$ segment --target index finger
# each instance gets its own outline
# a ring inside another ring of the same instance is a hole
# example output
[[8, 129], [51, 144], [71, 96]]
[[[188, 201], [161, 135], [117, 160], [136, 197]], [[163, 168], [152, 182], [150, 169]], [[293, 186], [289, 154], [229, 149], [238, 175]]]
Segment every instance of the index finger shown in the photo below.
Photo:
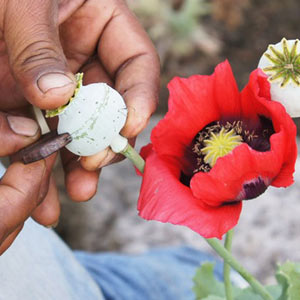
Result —
[[121, 94], [124, 98], [128, 109], [128, 118], [125, 126], [122, 132], [123, 135], [130, 138], [136, 136], [146, 125], [151, 115], [157, 106], [159, 89], [159, 76], [160, 68], [158, 56], [152, 43], [134, 15], [130, 11], [123, 1], [107, 1], [115, 3], [115, 7], [109, 19], [106, 24], [99, 41], [98, 48], [98, 53], [99, 57], [110, 76], [115, 79], [115, 87]]

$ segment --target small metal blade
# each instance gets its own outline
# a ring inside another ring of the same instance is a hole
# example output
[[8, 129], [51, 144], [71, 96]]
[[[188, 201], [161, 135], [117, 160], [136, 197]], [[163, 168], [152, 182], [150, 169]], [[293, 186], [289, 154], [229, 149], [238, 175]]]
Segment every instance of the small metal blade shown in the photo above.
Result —
[[42, 136], [37, 142], [36, 142], [22, 149], [16, 153], [11, 156], [12, 161], [22, 161], [25, 165], [45, 158], [56, 152], [71, 142], [73, 137], [68, 133], [59, 134], [58, 135], [56, 131], [52, 131]]

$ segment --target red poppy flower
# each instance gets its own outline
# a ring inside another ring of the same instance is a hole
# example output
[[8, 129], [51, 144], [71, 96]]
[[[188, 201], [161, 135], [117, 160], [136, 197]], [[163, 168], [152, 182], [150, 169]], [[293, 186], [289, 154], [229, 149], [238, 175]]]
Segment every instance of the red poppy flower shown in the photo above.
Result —
[[186, 79], [175, 77], [168, 86], [170, 92], [169, 103], [169, 111], [153, 130], [151, 137], [152, 142], [140, 151], [146, 162], [138, 205], [140, 216], [144, 218], [188, 226], [205, 238], [220, 237], [237, 224], [242, 207], [242, 200], [255, 198], [266, 190], [267, 186], [286, 187], [293, 183], [293, 175], [297, 152], [296, 145], [296, 128], [293, 122], [281, 104], [270, 100], [270, 86], [264, 74], [258, 69], [251, 74], [249, 82], [242, 92], [239, 92], [229, 64], [226, 60], [217, 66], [214, 73], [210, 76], [195, 75]]

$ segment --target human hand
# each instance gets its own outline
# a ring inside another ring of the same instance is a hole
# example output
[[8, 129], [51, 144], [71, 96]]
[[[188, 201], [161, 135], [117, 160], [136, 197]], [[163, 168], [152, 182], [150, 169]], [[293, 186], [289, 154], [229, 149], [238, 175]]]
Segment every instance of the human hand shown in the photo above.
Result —
[[[8, 248], [22, 228], [24, 221], [31, 215], [38, 215], [44, 225], [50, 225], [57, 219], [56, 213], [60, 209], [55, 207], [58, 203], [51, 201], [56, 198], [52, 196], [57, 192], [52, 186], [48, 191], [49, 179], [49, 175], [52, 166], [48, 163], [54, 160], [52, 156], [47, 162], [44, 160], [33, 163], [29, 165], [25, 165], [19, 162], [15, 162], [10, 165], [0, 182], [0, 255]], [[0, 112], [0, 157], [11, 155], [20, 149], [32, 143], [38, 139], [40, 135], [40, 131], [37, 123], [31, 119], [19, 116], [15, 116]], [[41, 202], [46, 197], [45, 202]]]
[[[107, 82], [119, 91], [125, 99], [129, 112], [127, 121], [122, 134], [132, 140], [145, 127], [150, 116], [156, 107], [158, 95], [159, 69], [159, 62], [155, 51], [150, 41], [138, 22], [128, 9], [124, 2], [120, 0], [108, 0], [104, 1], [94, 0], [63, 0], [59, 1], [41, 0], [20, 2], [16, 0], [0, 0], [1, 4], [0, 13], [0, 27], [2, 34], [0, 41], [0, 76], [1, 80], [0, 89], [1, 94], [0, 105], [2, 109], [13, 111], [23, 109], [29, 102], [43, 109], [50, 109], [65, 104], [73, 93], [75, 85], [73, 73], [80, 71], [85, 73], [85, 84], [96, 82]], [[99, 173], [99, 168], [115, 160], [115, 155], [108, 149], [91, 157], [83, 158], [78, 163], [78, 158], [65, 151], [62, 155], [66, 177], [66, 186], [70, 196], [75, 200], [82, 201], [87, 200], [93, 196], [96, 191]]]
[[[2, 0], [0, 10], [0, 63], [1, 67], [0, 72], [0, 105], [1, 109], [20, 115], [27, 115], [29, 102], [43, 109], [50, 109], [65, 104], [73, 93], [75, 85], [73, 74], [79, 70], [85, 72], [85, 83], [98, 82], [107, 82], [114, 86], [124, 97], [129, 109], [128, 121], [122, 133], [129, 138], [135, 137], [145, 126], [156, 105], [158, 89], [158, 77], [159, 69], [157, 57], [150, 41], [122, 1], [47, 1], [21, 2], [13, 0]], [[1, 220], [0, 225], [0, 254], [8, 247], [21, 229], [26, 218], [31, 215], [41, 224], [50, 225], [55, 223], [59, 215], [59, 206], [57, 193], [53, 180], [49, 178], [55, 155], [46, 160], [26, 166], [19, 163], [12, 164], [1, 182], [0, 195], [7, 199], [0, 207]], [[64, 150], [63, 158], [66, 175], [66, 185], [70, 195], [74, 199], [80, 201], [89, 199], [96, 192], [99, 171], [87, 171], [80, 166], [78, 159]], [[94, 170], [114, 159], [109, 149], [92, 157], [82, 159], [82, 163], [88, 170]], [[26, 143], [21, 143], [7, 151], [2, 152], [1, 155], [7, 155], [29, 144], [28, 138]], [[58, 38], [58, 25], [61, 33]], [[101, 47], [97, 46], [101, 38]], [[33, 142], [39, 136], [29, 141]], [[51, 184], [48, 190], [49, 180]]]
[[[126, 124], [121, 133], [132, 141], [145, 127], [157, 104], [159, 85], [159, 61], [155, 49], [144, 31], [123, 0], [115, 1], [108, 0], [104, 1], [91, 0], [85, 2], [77, 11], [60, 26], [60, 31], [63, 48], [73, 72], [84, 71], [84, 84], [96, 82], [106, 82], [120, 92], [126, 103], [128, 110], [128, 116]], [[83, 174], [87, 174], [87, 170], [91, 171], [89, 175], [99, 173], [100, 168], [114, 161], [121, 159], [108, 148], [98, 154], [88, 157], [82, 157], [79, 164], [76, 157], [64, 151], [62, 157], [67, 161], [72, 156], [65, 168], [72, 171], [67, 178], [66, 182], [69, 193], [73, 199], [81, 200], [86, 199], [94, 194], [98, 180], [98, 176], [94, 178], [94, 184], [89, 180], [89, 192], [86, 183], [82, 184]]]

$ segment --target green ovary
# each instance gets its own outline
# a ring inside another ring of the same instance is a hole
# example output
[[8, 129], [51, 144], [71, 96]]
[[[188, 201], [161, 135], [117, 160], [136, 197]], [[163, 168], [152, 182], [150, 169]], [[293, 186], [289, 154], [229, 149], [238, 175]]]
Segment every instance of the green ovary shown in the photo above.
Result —
[[200, 150], [204, 156], [204, 162], [208, 164], [212, 167], [214, 166], [218, 158], [226, 155], [232, 151], [236, 147], [242, 143], [242, 137], [236, 134], [234, 130], [227, 131], [223, 127], [220, 132], [216, 134], [212, 132], [209, 139], [204, 140], [204, 146], [206, 146]]

